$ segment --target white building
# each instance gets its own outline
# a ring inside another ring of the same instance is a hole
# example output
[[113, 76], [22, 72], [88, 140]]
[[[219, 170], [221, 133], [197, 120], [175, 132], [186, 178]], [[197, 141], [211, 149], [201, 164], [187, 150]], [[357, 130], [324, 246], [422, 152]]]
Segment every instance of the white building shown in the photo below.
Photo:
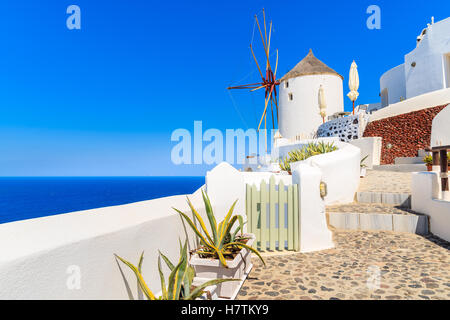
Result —
[[384, 73], [380, 79], [381, 99], [382, 107], [426, 93], [446, 88], [450, 88], [450, 18], [434, 23], [433, 18], [431, 23], [425, 28], [417, 38], [417, 48], [404, 56], [404, 63]]
[[327, 105], [326, 113], [329, 115], [339, 112], [343, 112], [343, 77], [335, 71], [316, 58], [310, 49], [310, 51], [307, 56], [297, 64], [294, 68], [281, 78], [279, 105], [279, 130], [283, 138], [292, 139], [296, 137], [302, 139], [307, 139], [313, 137], [317, 129], [323, 120], [319, 114], [319, 89], [321, 85], [323, 86]]

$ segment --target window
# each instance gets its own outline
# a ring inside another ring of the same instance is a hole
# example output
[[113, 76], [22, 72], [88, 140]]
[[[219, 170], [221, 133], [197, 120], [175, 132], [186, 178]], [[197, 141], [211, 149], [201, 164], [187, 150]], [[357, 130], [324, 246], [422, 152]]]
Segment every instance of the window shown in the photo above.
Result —
[[291, 93], [288, 94], [288, 99], [289, 101], [293, 101], [293, 94]]
[[289, 83], [287, 80], [285, 83], [285, 88], [289, 88]]

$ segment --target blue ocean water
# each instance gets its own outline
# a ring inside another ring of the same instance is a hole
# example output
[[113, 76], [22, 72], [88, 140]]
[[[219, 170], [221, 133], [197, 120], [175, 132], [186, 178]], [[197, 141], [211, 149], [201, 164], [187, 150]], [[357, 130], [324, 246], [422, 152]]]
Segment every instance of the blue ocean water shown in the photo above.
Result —
[[76, 211], [123, 204], [175, 195], [192, 193], [202, 186], [205, 181], [204, 177], [25, 177], [2, 177], [0, 181], [0, 223], [3, 223]]

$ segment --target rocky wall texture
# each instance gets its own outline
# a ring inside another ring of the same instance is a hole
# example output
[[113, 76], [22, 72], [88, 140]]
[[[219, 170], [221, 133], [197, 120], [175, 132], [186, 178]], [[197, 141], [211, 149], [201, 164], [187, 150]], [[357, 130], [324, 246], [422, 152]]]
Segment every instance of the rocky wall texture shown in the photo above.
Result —
[[396, 157], [416, 157], [419, 149], [424, 149], [430, 147], [431, 132], [432, 122], [434, 118], [446, 105], [442, 105], [403, 114], [371, 122], [366, 126], [363, 137], [382, 137], [381, 164], [393, 164]]
[[361, 138], [368, 120], [369, 115], [363, 112], [355, 115], [351, 115], [337, 119], [331, 120], [319, 126], [317, 133], [317, 137], [338, 137], [341, 141], [346, 142], [357, 139]]

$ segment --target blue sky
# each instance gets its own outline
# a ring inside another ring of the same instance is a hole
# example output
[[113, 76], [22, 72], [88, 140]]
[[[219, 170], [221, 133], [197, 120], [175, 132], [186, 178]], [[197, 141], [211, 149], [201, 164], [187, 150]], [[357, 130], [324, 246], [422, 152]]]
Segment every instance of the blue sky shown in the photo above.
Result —
[[[199, 165], [172, 165], [169, 152], [176, 143], [170, 141], [171, 132], [178, 128], [192, 129], [194, 120], [202, 120], [204, 129], [213, 128], [219, 129], [256, 127], [263, 105], [263, 93], [233, 92], [234, 106], [226, 87], [244, 78], [252, 82], [259, 80], [249, 50], [254, 23], [253, 15], [265, 7], [268, 19], [273, 20], [272, 48], [279, 48], [279, 73], [280, 77], [302, 59], [311, 47], [316, 56], [345, 77], [344, 88], [347, 93], [348, 70], [353, 59], [358, 63], [360, 78], [360, 103], [379, 102], [379, 77], [388, 69], [402, 63], [404, 54], [414, 49], [416, 37], [434, 15], [437, 22], [450, 15], [450, 1], [368, 1], [362, 0], [340, 1], [133, 1], [103, 0], [41, 1], [5, 0], [0, 3], [0, 38], [3, 46], [0, 52], [0, 176], [48, 176], [201, 175], [210, 167]], [[69, 30], [66, 26], [66, 7], [76, 3], [81, 9], [81, 30]], [[371, 3], [381, 7], [381, 30], [368, 30], [366, 9]], [[345, 109], [351, 109], [351, 102], [346, 98]], [[256, 37], [255, 46], [261, 44]]]

